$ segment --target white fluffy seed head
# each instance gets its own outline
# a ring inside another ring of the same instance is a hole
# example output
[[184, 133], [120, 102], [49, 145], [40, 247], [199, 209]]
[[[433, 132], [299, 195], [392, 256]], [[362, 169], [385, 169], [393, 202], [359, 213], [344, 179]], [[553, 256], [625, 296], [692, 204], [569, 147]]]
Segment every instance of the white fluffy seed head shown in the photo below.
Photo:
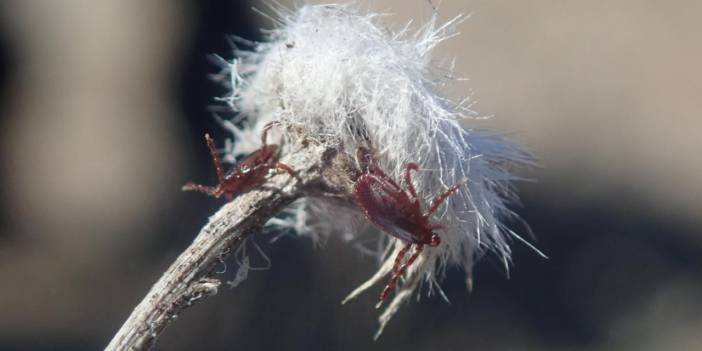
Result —
[[[474, 115], [465, 101], [455, 102], [441, 95], [440, 89], [451, 78], [450, 69], [432, 66], [431, 52], [436, 45], [454, 34], [455, 25], [463, 16], [438, 26], [436, 16], [414, 33], [407, 29], [393, 32], [383, 26], [379, 15], [362, 13], [353, 5], [305, 5], [294, 11], [275, 8], [280, 25], [267, 33], [266, 41], [254, 45], [248, 50], [236, 50], [236, 60], [230, 62], [232, 93], [225, 99], [238, 114], [234, 121], [224, 123], [236, 135], [228, 150], [233, 157], [251, 152], [260, 147], [259, 136], [263, 126], [272, 121], [305, 127], [311, 136], [354, 154], [357, 147], [371, 143], [378, 153], [380, 165], [390, 177], [401, 183], [405, 165], [411, 162], [419, 164], [420, 172], [415, 173], [414, 184], [426, 210], [433, 198], [464, 178], [468, 181], [441, 206], [431, 220], [446, 227], [439, 233], [442, 242], [437, 248], [427, 248], [406, 274], [393, 299], [381, 317], [381, 329], [400, 305], [410, 297], [417, 287], [426, 282], [432, 292], [448, 266], [457, 265], [463, 267], [469, 276], [474, 261], [486, 251], [496, 252], [507, 265], [510, 257], [509, 238], [516, 235], [503, 224], [503, 220], [514, 215], [506, 205], [516, 199], [511, 186], [513, 165], [532, 164], [532, 158], [513, 144], [498, 136], [465, 128], [461, 124], [462, 119]], [[295, 207], [293, 215], [284, 220], [273, 221], [275, 225], [292, 227], [302, 234], [325, 235], [337, 228], [355, 228], [359, 214], [348, 210], [316, 206], [316, 200], [306, 199]], [[385, 278], [391, 270], [394, 254], [405, 244], [382, 234], [378, 234], [385, 246], [379, 252], [383, 260], [378, 274], [354, 292], [351, 297]]]

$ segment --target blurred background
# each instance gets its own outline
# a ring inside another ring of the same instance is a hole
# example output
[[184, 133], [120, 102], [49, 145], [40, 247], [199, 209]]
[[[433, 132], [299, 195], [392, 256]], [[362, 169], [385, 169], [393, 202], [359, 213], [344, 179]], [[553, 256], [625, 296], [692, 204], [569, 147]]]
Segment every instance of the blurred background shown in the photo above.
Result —
[[[249, 279], [184, 313], [161, 337], [156, 350], [272, 350], [702, 350], [702, 326], [702, 142], [702, 45], [702, 1], [533, 1], [435, 0], [444, 21], [466, 11], [473, 16], [459, 26], [462, 34], [438, 47], [436, 59], [457, 57], [457, 74], [470, 79], [453, 85], [449, 94], [456, 97], [473, 91], [477, 112], [494, 118], [468, 122], [471, 127], [489, 127], [508, 134], [538, 155], [543, 167], [527, 173], [539, 182], [519, 184], [524, 204], [518, 209], [538, 237], [536, 245], [551, 258], [545, 261], [519, 243], [514, 244], [514, 264], [508, 280], [495, 257], [487, 257], [477, 267], [473, 293], [465, 292], [460, 272], [451, 272], [443, 285], [452, 305], [433, 298], [403, 307], [378, 342], [371, 341], [376, 326], [375, 293], [342, 307], [340, 300], [374, 271], [375, 263], [335, 237], [318, 249], [308, 240], [286, 236], [270, 245], [271, 232], [254, 238], [272, 260], [271, 270], [250, 272]], [[189, 242], [222, 201], [178, 191], [187, 180], [214, 181], [214, 173], [201, 135], [207, 131], [226, 138], [208, 109], [226, 91], [210, 77], [219, 71], [207, 55], [215, 53], [231, 59], [228, 33], [260, 40], [260, 29], [272, 24], [250, 7], [266, 8], [255, 1], [3, 0], [0, 5], [0, 350], [91, 350], [103, 348], [158, 277]], [[433, 7], [425, 0], [361, 1], [363, 8], [394, 14], [384, 19], [391, 29], [413, 19], [420, 23], [430, 17]], [[236, 270], [232, 261], [225, 279]]]

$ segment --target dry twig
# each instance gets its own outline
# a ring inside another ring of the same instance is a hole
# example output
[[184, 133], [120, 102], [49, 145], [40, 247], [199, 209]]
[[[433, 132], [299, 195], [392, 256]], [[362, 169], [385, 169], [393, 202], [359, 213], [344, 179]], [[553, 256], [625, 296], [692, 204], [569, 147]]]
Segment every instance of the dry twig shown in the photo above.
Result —
[[241, 195], [225, 205], [211, 217], [190, 246], [181, 254], [153, 287], [113, 338], [105, 350], [146, 350], [150, 348], [169, 323], [187, 308], [208, 297], [216, 294], [221, 283], [213, 274], [217, 263], [236, 247], [248, 236], [259, 231], [268, 220], [300, 196], [329, 196], [339, 201], [347, 201], [356, 173], [355, 166], [345, 155], [316, 143], [303, 141], [283, 160], [295, 170], [297, 178], [293, 178], [286, 174], [272, 176], [266, 186]]

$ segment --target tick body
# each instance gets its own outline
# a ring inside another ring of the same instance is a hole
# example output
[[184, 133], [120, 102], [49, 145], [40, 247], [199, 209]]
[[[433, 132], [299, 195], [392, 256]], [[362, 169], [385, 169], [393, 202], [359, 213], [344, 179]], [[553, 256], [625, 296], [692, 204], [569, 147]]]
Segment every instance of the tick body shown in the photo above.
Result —
[[217, 198], [224, 195], [227, 200], [231, 200], [235, 195], [246, 192], [262, 185], [266, 182], [266, 176], [270, 170], [278, 169], [287, 172], [294, 177], [294, 172], [292, 168], [285, 164], [278, 161], [278, 153], [279, 149], [278, 145], [272, 144], [267, 144], [267, 131], [276, 123], [270, 123], [264, 127], [262, 135], [262, 147], [252, 153], [225, 173], [220, 159], [218, 155], [214, 141], [208, 134], [204, 134], [217, 173], [218, 183], [216, 186], [207, 186], [189, 182], [182, 187], [182, 191], [195, 191], [204, 193]]
[[[448, 197], [459, 189], [465, 181], [461, 181], [434, 199], [428, 210], [424, 213], [421, 208], [420, 201], [412, 183], [411, 172], [419, 169], [415, 163], [408, 163], [406, 167], [404, 176], [407, 190], [402, 189], [393, 179], [388, 176], [377, 166], [371, 165], [366, 172], [357, 179], [354, 189], [355, 199], [364, 216], [374, 225], [385, 233], [402, 240], [406, 244], [397, 255], [393, 266], [391, 278], [379, 296], [379, 305], [385, 300], [391, 291], [395, 288], [398, 278], [402, 276], [409, 266], [413, 264], [423, 250], [425, 245], [434, 247], [439, 245], [441, 241], [435, 231], [443, 227], [439, 224], [431, 223], [430, 217]], [[413, 246], [414, 250], [406, 261], [404, 259]]]

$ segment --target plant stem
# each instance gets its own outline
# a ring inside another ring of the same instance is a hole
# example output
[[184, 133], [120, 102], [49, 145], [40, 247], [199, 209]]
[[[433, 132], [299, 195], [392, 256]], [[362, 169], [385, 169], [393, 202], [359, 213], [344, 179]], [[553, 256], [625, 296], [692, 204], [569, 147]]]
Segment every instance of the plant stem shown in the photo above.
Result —
[[353, 172], [348, 171], [354, 167], [345, 156], [323, 146], [303, 141], [283, 161], [296, 171], [295, 179], [286, 174], [278, 174], [270, 178], [265, 186], [240, 195], [225, 205], [212, 216], [191, 244], [173, 263], [134, 310], [109, 344], [105, 350], [147, 350], [152, 347], [163, 330], [183, 311], [197, 302], [216, 294], [221, 283], [213, 274], [216, 265], [251, 234], [259, 231], [267, 221], [300, 196], [332, 196], [337, 199], [347, 197], [353, 184]]

